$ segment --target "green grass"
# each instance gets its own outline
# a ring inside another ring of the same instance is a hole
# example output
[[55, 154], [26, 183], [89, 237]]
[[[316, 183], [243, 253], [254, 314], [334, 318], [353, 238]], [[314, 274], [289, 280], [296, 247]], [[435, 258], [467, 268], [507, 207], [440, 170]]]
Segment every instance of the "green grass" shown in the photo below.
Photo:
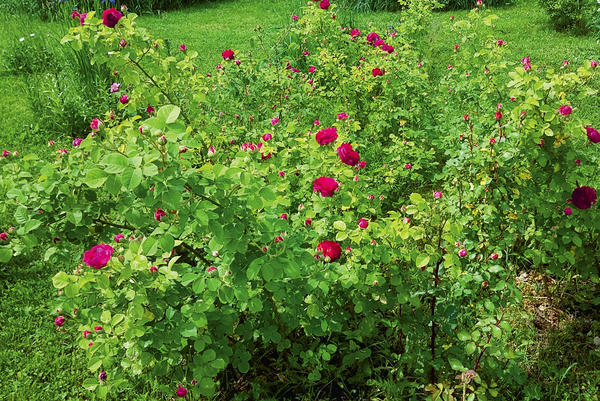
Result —
[[[70, 270], [70, 265], [49, 266], [39, 261], [20, 260], [0, 269], [0, 400], [76, 400], [93, 398], [80, 384], [89, 376], [82, 351], [74, 348], [73, 335], [58, 332], [52, 324], [54, 291], [51, 282], [52, 275], [62, 269]], [[156, 36], [170, 40], [175, 47], [184, 42], [189, 49], [199, 51], [201, 69], [205, 72], [212, 71], [221, 60], [220, 52], [229, 47], [242, 54], [252, 50], [251, 41], [256, 25], [262, 25], [268, 42], [277, 39], [294, 13], [298, 13], [305, 0], [225, 0], [207, 2], [186, 9], [153, 16], [141, 16], [138, 22]], [[539, 334], [527, 320], [523, 325], [532, 343], [527, 355], [531, 377], [538, 383], [530, 389], [532, 399], [557, 400], [594, 400], [594, 393], [600, 385], [600, 375], [597, 370], [600, 351], [589, 349], [589, 338], [576, 334], [589, 327], [575, 323], [560, 330]], [[564, 60], [569, 60], [572, 68], [587, 60], [598, 57], [596, 40], [590, 36], [578, 37], [555, 32], [535, 1], [522, 1], [513, 6], [495, 9], [500, 18], [497, 23], [501, 36], [512, 50], [516, 62], [528, 55], [534, 64], [543, 68], [559, 68]], [[10, 74], [0, 67], [0, 149], [44, 152], [48, 137], [44, 135], [43, 122], [38, 120], [27, 97], [24, 77]], [[65, 29], [58, 23], [43, 23], [33, 17], [7, 16], [0, 19], [0, 51], [7, 49], [19, 38], [31, 34], [60, 36]], [[436, 12], [428, 37], [430, 42], [428, 58], [439, 66], [440, 74], [449, 62], [455, 40], [439, 27], [449, 22], [450, 15], [465, 17], [469, 11]], [[398, 14], [389, 12], [357, 14], [340, 12], [339, 18], [346, 25], [356, 26], [365, 32], [370, 22], [381, 28], [398, 24]], [[600, 99], [590, 98], [581, 104], [585, 116], [598, 123], [600, 115]], [[154, 399], [152, 388], [136, 387], [124, 395], [122, 399]], [[582, 349], [586, 352], [570, 357], [566, 353]], [[564, 358], [555, 358], [557, 354], [565, 354]], [[538, 391], [541, 398], [534, 398]]]

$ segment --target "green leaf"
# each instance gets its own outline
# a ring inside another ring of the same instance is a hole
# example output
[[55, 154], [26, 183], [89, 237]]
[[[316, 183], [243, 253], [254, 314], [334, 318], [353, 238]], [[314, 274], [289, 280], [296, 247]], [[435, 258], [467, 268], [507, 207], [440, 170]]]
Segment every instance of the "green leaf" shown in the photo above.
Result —
[[339, 220], [333, 223], [333, 227], [336, 229], [340, 231], [345, 231], [346, 229], [346, 225], [343, 221]]
[[262, 259], [258, 258], [252, 261], [249, 266], [246, 273], [248, 280], [253, 280], [257, 278], [261, 267], [262, 261]]
[[460, 371], [462, 372], [466, 370], [463, 365], [461, 361], [458, 360], [453, 358], [449, 358], [448, 361], [450, 365], [453, 370]]
[[175, 122], [178, 118], [180, 114], [181, 110], [178, 106], [172, 105], [167, 105], [161, 108], [160, 107], [159, 113], [160, 117], [165, 116], [165, 123], [167, 124], [171, 124]]
[[469, 333], [463, 330], [462, 330], [457, 333], [457, 336], [460, 341], [466, 341], [470, 340], [471, 337]]
[[0, 263], [8, 263], [11, 259], [13, 255], [13, 252], [11, 248], [2, 246], [1, 248], [0, 246]]
[[61, 289], [67, 286], [70, 282], [70, 280], [69, 275], [62, 271], [53, 276], [52, 281], [55, 288], [60, 289]]
[[143, 174], [146, 176], [153, 176], [158, 174], [158, 168], [155, 164], [149, 163], [150, 164], [145, 164], [143, 168]]
[[465, 351], [467, 355], [473, 354], [476, 350], [476, 344], [473, 342], [468, 342], [465, 347]]
[[98, 168], [95, 168], [88, 170], [85, 179], [85, 184], [91, 188], [98, 188], [102, 186], [106, 181], [108, 176], [106, 172]]
[[36, 229], [41, 225], [41, 221], [40, 220], [32, 219], [34, 220], [30, 220], [25, 224], [24, 229], [25, 233], [28, 233]]
[[114, 153], [107, 156], [103, 159], [103, 163], [106, 164], [104, 171], [110, 174], [119, 174], [123, 172], [129, 165], [129, 161], [127, 157], [118, 153]]
[[73, 283], [68, 285], [64, 288], [64, 293], [66, 297], [70, 298], [74, 298], [79, 292], [79, 286], [76, 284]]
[[197, 327], [192, 323], [185, 323], [182, 327], [180, 331], [180, 332], [183, 337], [188, 337], [188, 338], [197, 336]]
[[161, 237], [160, 242], [162, 249], [169, 252], [173, 249], [175, 242], [173, 238], [170, 234], [166, 233]]
[[138, 168], [133, 169], [129, 168], [123, 171], [121, 177], [121, 181], [124, 186], [129, 189], [134, 189], [141, 184], [143, 177], [142, 169]]
[[421, 268], [425, 266], [427, 266], [430, 260], [430, 256], [428, 255], [421, 254], [417, 256], [416, 261], [416, 266], [417, 268]]

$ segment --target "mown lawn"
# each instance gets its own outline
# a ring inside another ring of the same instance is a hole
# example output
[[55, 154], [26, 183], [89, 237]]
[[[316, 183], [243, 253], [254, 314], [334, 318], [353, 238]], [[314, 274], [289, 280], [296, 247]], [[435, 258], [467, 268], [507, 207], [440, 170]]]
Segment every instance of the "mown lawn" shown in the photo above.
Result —
[[[68, 265], [49, 265], [40, 260], [16, 260], [9, 266], [0, 266], [0, 400], [80, 400], [93, 398], [80, 384], [89, 375], [82, 352], [74, 346], [76, 339], [55, 329], [51, 319], [55, 292], [50, 279], [57, 271], [73, 269]], [[169, 39], [174, 46], [183, 43], [200, 54], [200, 66], [205, 72], [212, 71], [221, 58], [222, 49], [231, 48], [243, 53], [251, 50], [255, 27], [260, 24], [266, 35], [266, 43], [272, 42], [279, 37], [294, 13], [298, 13], [305, 0], [221, 0], [206, 2], [186, 9], [150, 16], [141, 16], [138, 21], [155, 36]], [[43, 152], [49, 138], [44, 131], [44, 122], [38, 119], [28, 100], [25, 76], [9, 74], [2, 63], [2, 52], [8, 52], [20, 38], [30, 34], [60, 36], [66, 31], [62, 24], [41, 22], [33, 17], [17, 16], [3, 16], [0, 24], [0, 149]], [[528, 55], [533, 64], [545, 68], [560, 68], [564, 60], [569, 60], [572, 68], [587, 60], [599, 57], [596, 39], [590, 36], [578, 37], [556, 32], [548, 25], [547, 18], [536, 2], [524, 0], [513, 6], [496, 9], [498, 27], [517, 61]], [[580, 399], [576, 393], [565, 395], [568, 388], [574, 392], [581, 384], [583, 392], [600, 385], [600, 374], [585, 364], [585, 358], [577, 358], [577, 363], [568, 371], [554, 365], [552, 352], [568, 353], [576, 351], [561, 346], [577, 347], [578, 343], [567, 333], [559, 334], [547, 340], [553, 348], [531, 358], [532, 374], [540, 378], [539, 393], [552, 398], [530, 398], [535, 399]], [[436, 12], [427, 39], [430, 43], [429, 61], [437, 66], [441, 75], [448, 64], [455, 41], [441, 26], [450, 22], [450, 16], [465, 17], [468, 11]], [[371, 13], [358, 15], [341, 10], [338, 18], [366, 32], [370, 23], [380, 27], [394, 26], [399, 23], [397, 13]], [[600, 117], [599, 98], [589, 98], [579, 104], [591, 121]], [[133, 387], [122, 399], [156, 399], [152, 388]], [[532, 336], [532, 353], [540, 350]], [[6, 221], [11, 216], [0, 216], [0, 221]], [[588, 377], [580, 384], [581, 375]], [[0, 225], [0, 232], [8, 228]], [[59, 142], [62, 138], [51, 138]]]

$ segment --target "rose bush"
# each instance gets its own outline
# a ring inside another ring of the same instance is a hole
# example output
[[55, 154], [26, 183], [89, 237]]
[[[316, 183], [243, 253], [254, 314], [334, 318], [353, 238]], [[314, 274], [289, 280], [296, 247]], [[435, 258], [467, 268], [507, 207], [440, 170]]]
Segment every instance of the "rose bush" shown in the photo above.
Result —
[[[194, 63], [199, 54], [189, 47], [171, 54], [163, 43], [136, 26], [136, 14], [113, 15], [108, 24], [89, 11], [82, 26], [76, 21], [64, 40], [81, 49], [93, 48], [92, 61], [118, 71], [118, 90], [109, 94], [114, 110], [91, 120], [89, 135], [69, 149], [51, 149], [49, 158], [9, 153], [0, 160], [0, 192], [14, 212], [17, 228], [0, 243], [0, 264], [42, 246], [46, 262], [70, 260], [74, 270], [57, 274], [52, 282], [61, 292], [55, 308], [62, 312], [55, 324], [78, 335], [80, 348], [88, 354], [91, 376], [83, 385], [103, 396], [126, 387], [131, 375], [157, 378], [166, 396], [210, 396], [218, 391], [229, 399], [285, 398], [308, 387], [336, 382], [344, 393], [380, 384], [373, 376], [398, 383], [388, 397], [421, 397], [456, 387], [487, 400], [505, 387], [516, 388], [525, 380], [517, 352], [510, 347], [512, 306], [522, 297], [514, 281], [518, 269], [572, 270], [597, 280], [597, 238], [600, 231], [595, 191], [599, 184], [584, 127], [597, 123], [578, 119], [576, 94], [587, 94], [586, 82], [595, 72], [591, 66], [540, 76], [531, 62], [507, 61], [509, 44], [478, 35], [478, 24], [492, 24], [493, 17], [478, 9], [451, 27], [462, 40], [451, 67], [439, 82], [429, 82], [434, 72], [415, 46], [421, 23], [431, 12], [424, 0], [414, 0], [398, 30], [358, 33], [354, 27], [341, 27], [335, 19], [336, 3], [310, 1], [299, 18], [292, 19], [287, 48], [255, 57], [227, 49], [214, 72], [200, 73]], [[470, 46], [479, 56], [474, 59], [462, 53]], [[560, 112], [569, 103], [570, 113]]]

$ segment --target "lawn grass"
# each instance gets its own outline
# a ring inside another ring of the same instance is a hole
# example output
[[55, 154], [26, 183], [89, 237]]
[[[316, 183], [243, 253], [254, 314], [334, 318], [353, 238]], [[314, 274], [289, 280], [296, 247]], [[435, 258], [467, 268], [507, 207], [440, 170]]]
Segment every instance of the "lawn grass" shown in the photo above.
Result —
[[[0, 269], [0, 400], [78, 400], [91, 399], [92, 395], [80, 386], [83, 379], [89, 377], [83, 352], [75, 348], [73, 335], [59, 332], [52, 324], [54, 291], [50, 278], [58, 271], [71, 268], [65, 265], [50, 266], [40, 261], [20, 259]], [[228, 47], [242, 53], [252, 50], [250, 37], [254, 36], [253, 28], [262, 25], [268, 42], [278, 38], [285, 26], [305, 2], [301, 0], [223, 0], [205, 2], [193, 7], [152, 16], [141, 16], [138, 22], [156, 36], [169, 39], [174, 46], [184, 42], [187, 47], [200, 53], [200, 67], [204, 72], [212, 71], [221, 59], [220, 52]], [[497, 26], [517, 62], [528, 55], [534, 65], [544, 68], [559, 68], [564, 60], [570, 60], [572, 69], [589, 59], [598, 58], [596, 39], [590, 36], [577, 37], [554, 31], [536, 1], [522, 1], [515, 5], [494, 10], [500, 17]], [[564, 400], [593, 399], [580, 397], [578, 386], [593, 397], [594, 389], [600, 386], [600, 375], [592, 369], [598, 358], [596, 349], [596, 357], [555, 360], [554, 354], [570, 352], [567, 348], [579, 349], [583, 340], [571, 335], [574, 326], [568, 326], [567, 331], [547, 334], [549, 348], [533, 344], [539, 339], [528, 321], [529, 326], [532, 345], [530, 364], [532, 377], [539, 379], [539, 398], [535, 398], [536, 387], [531, 389], [532, 399]], [[0, 86], [3, 94], [0, 100], [0, 149], [44, 151], [48, 137], [44, 135], [43, 121], [39, 121], [27, 98], [24, 77], [10, 74], [0, 66]], [[44, 23], [33, 17], [4, 17], [0, 22], [0, 51], [7, 49], [19, 38], [29, 34], [60, 36], [65, 28], [58, 23]], [[436, 12], [427, 38], [430, 42], [428, 59], [438, 67], [440, 74], [446, 68], [455, 40], [439, 27], [450, 22], [450, 16], [465, 17], [469, 11]], [[357, 14], [340, 11], [340, 20], [364, 30], [371, 22], [380, 28], [398, 24], [398, 14], [389, 12]], [[582, 103], [583, 113], [592, 122], [600, 117], [600, 99], [592, 98]], [[124, 394], [122, 399], [165, 399], [153, 396], [153, 389], [136, 387]], [[10, 216], [0, 216], [5, 223]], [[566, 370], [575, 361], [576, 366]]]

